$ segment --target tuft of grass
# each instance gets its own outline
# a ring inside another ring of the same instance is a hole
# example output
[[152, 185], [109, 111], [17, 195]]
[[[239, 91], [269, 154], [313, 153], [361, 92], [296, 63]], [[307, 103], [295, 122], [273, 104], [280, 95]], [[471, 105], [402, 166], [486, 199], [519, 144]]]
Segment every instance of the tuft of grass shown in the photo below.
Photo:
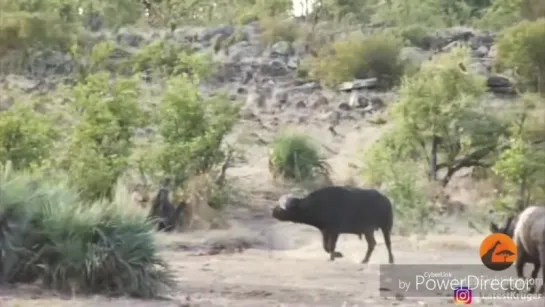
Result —
[[300, 182], [322, 176], [329, 178], [330, 172], [330, 167], [325, 158], [320, 155], [317, 148], [306, 135], [295, 134], [293, 135], [283, 135], [277, 138], [274, 142], [271, 149], [269, 159], [269, 170], [274, 177], [280, 176], [286, 179], [294, 180]]
[[128, 295], [136, 297], [149, 298], [156, 297], [174, 285], [174, 279], [170, 272], [167, 264], [159, 255], [155, 242], [153, 227], [143, 212], [127, 210], [126, 204], [103, 202], [83, 203], [78, 194], [66, 184], [58, 181], [54, 183], [39, 176], [12, 171], [9, 164], [1, 169], [0, 186], [0, 250], [3, 256], [0, 261], [0, 276], [3, 282], [33, 282], [40, 279], [45, 286], [59, 290], [86, 293], [99, 293], [111, 295]]

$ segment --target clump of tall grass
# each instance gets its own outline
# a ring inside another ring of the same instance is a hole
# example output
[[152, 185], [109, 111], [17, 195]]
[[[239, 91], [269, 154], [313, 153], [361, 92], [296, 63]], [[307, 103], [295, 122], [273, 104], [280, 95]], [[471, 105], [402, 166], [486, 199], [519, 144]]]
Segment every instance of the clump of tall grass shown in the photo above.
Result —
[[125, 213], [127, 209], [126, 204], [104, 202], [84, 203], [80, 198], [78, 193], [62, 182], [51, 182], [39, 176], [12, 171], [9, 164], [0, 168], [0, 274], [1, 282], [30, 282], [41, 281], [46, 286], [55, 289], [86, 293], [99, 293], [111, 295], [126, 295], [148, 298], [157, 296], [174, 285], [174, 280], [167, 265], [159, 256], [154, 237], [153, 226], [146, 218], [145, 213]]
[[275, 140], [270, 151], [269, 160], [269, 170], [274, 177], [280, 176], [286, 179], [301, 181], [312, 179], [321, 176], [329, 178], [330, 168], [325, 159], [320, 154], [318, 149], [308, 136], [300, 134], [294, 134], [292, 135], [281, 135]]

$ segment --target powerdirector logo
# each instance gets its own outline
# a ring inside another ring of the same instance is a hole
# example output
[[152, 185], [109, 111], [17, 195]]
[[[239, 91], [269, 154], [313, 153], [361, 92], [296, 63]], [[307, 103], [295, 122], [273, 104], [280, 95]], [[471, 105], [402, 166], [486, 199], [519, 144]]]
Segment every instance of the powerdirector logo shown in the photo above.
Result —
[[474, 298], [483, 296], [490, 297], [501, 297], [511, 293], [527, 293], [532, 289], [539, 289], [543, 283], [543, 278], [531, 279], [517, 279], [514, 269], [502, 271], [493, 271], [481, 264], [448, 264], [426, 265], [409, 264], [405, 265], [399, 264], [394, 265], [384, 264], [380, 266], [380, 296], [392, 297], [399, 293], [407, 297], [441, 297], [452, 298], [455, 289], [470, 289]]

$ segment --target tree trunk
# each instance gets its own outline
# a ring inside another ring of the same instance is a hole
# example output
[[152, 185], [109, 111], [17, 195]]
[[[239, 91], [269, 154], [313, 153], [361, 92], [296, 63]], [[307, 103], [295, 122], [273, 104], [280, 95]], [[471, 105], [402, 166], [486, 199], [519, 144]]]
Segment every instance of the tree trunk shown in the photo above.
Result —
[[431, 146], [430, 164], [429, 174], [429, 178], [432, 182], [437, 180], [437, 156], [439, 139], [437, 136], [433, 136]]
[[517, 202], [517, 211], [520, 212], [525, 209], [528, 205], [529, 199], [527, 181], [527, 177], [524, 173], [521, 183], [519, 185], [518, 197]]

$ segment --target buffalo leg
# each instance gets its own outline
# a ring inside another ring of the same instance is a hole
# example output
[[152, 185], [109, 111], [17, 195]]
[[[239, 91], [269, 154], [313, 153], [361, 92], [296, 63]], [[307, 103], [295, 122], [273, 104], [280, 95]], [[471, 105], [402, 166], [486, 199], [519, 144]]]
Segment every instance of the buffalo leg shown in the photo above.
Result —
[[[331, 234], [329, 231], [325, 230], [320, 230], [322, 235], [323, 249], [324, 249], [326, 253], [330, 254], [330, 252], [329, 245], [330, 245], [329, 241], [331, 240]], [[343, 256], [343, 254], [339, 252], [335, 251], [334, 252], [334, 257], [337, 258], [342, 258]]]
[[531, 274], [531, 277], [533, 280], [534, 281], [532, 285], [529, 289], [529, 293], [535, 293], [536, 287], [536, 280], [538, 273], [539, 275], [539, 271], [541, 267], [542, 266], [538, 263], [534, 263], [534, 268]]
[[[545, 295], [545, 286], [543, 283], [543, 279], [545, 279], [545, 247], [543, 243], [542, 243], [539, 248], [540, 266], [541, 264], [542, 272], [542, 284], [538, 292], [539, 293], [543, 295]], [[537, 276], [537, 271], [536, 273], [536, 278]], [[537, 267], [537, 264], [534, 265]], [[545, 231], [544, 234], [545, 236]], [[536, 283], [535, 281], [534, 284]]]
[[341, 253], [335, 252], [336, 246], [336, 245], [339, 235], [339, 233], [335, 232], [328, 232], [328, 240], [327, 244], [330, 256], [330, 260], [333, 261], [337, 256], [337, 255]]
[[389, 263], [392, 264], [394, 263], [394, 257], [392, 252], [391, 245], [390, 229], [386, 228], [382, 228], [383, 237], [384, 237], [385, 244], [387, 248], [389, 260]]
[[376, 245], [376, 242], [374, 236], [374, 229], [372, 230], [367, 231], [364, 233], [367, 244], [367, 251], [365, 257], [362, 261], [363, 264], [368, 263], [368, 262], [373, 251]]

